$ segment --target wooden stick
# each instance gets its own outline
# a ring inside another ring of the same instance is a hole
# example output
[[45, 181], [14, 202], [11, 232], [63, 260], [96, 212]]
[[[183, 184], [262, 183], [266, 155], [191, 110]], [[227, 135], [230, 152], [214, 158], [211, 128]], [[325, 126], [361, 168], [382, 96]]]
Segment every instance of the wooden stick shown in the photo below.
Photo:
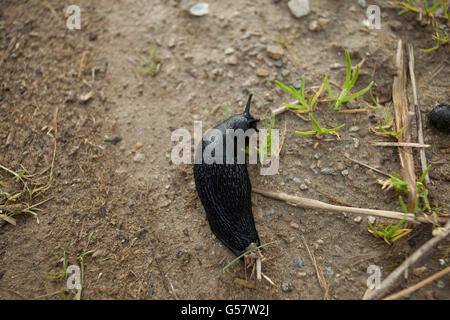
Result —
[[393, 287], [397, 286], [402, 277], [408, 270], [419, 262], [424, 260], [432, 252], [432, 248], [436, 246], [439, 242], [446, 238], [450, 233], [450, 219], [446, 224], [443, 229], [440, 233], [429, 240], [417, 250], [410, 256], [395, 270], [381, 283], [380, 288], [374, 290], [368, 294], [362, 299], [366, 300], [370, 300], [379, 299], [386, 295]]
[[6, 216], [7, 215], [1, 214], [0, 215], [0, 219], [2, 219], [7, 222], [15, 226], [16, 226], [16, 220], [14, 218]]
[[406, 220], [415, 223], [431, 223], [446, 222], [449, 220], [445, 218], [433, 218], [426, 216], [420, 216], [416, 217], [414, 214], [408, 213], [408, 214], [392, 211], [371, 209], [351, 207], [332, 205], [327, 203], [312, 199], [289, 195], [284, 193], [274, 192], [253, 188], [253, 192], [270, 198], [283, 201], [290, 205], [316, 209], [320, 209], [328, 211], [353, 213], [360, 215], [370, 215], [399, 220], [406, 218]]
[[431, 276], [412, 286], [408, 288], [391, 295], [383, 299], [384, 300], [395, 300], [403, 297], [417, 290], [431, 282], [445, 275], [450, 272], [450, 267], [448, 267], [438, 272]]
[[10, 42], [6, 50], [3, 54], [1, 58], [0, 59], [0, 67], [1, 67], [6, 59], [9, 55], [13, 48], [16, 42], [16, 37], [13, 37]]
[[328, 285], [321, 271], [318, 267], [316, 260], [314, 256], [311, 252], [307, 243], [303, 235], [301, 235], [301, 238], [304, 245], [306, 249], [310, 259], [316, 271], [316, 275], [319, 283], [319, 285], [322, 289], [324, 293], [324, 299], [327, 299], [328, 287]]
[[[395, 62], [397, 71], [394, 77], [392, 91], [395, 119], [395, 130], [398, 132], [402, 127], [407, 126], [397, 138], [399, 142], [411, 142], [411, 127], [408, 115], [409, 111], [409, 106], [406, 94], [406, 69], [404, 63], [404, 53], [402, 40], [398, 40], [398, 44], [396, 58]], [[416, 180], [412, 150], [410, 147], [402, 147], [398, 148], [401, 168], [401, 173], [403, 180], [407, 182], [408, 198], [407, 208], [411, 213], [414, 209], [417, 197]]]
[[388, 147], [412, 147], [423, 148], [427, 148], [431, 147], [431, 145], [419, 143], [415, 143], [397, 142], [381, 142], [369, 141], [370, 144], [375, 146]]
[[259, 256], [258, 259], [256, 261], [256, 270], [257, 280], [262, 280], [261, 275], [261, 259]]
[[[421, 145], [424, 143], [423, 132], [421, 111], [419, 106], [417, 94], [416, 83], [414, 68], [414, 49], [412, 44], [409, 42], [407, 46], [409, 55], [409, 71], [413, 93], [414, 105], [416, 120], [417, 133], [418, 137], [418, 141]], [[420, 149], [419, 152], [422, 170], [422, 174], [426, 171], [427, 167], [427, 163], [424, 149]], [[430, 184], [430, 179], [427, 172], [424, 181], [425, 186]]]
[[346, 156], [344, 156], [348, 159], [358, 164], [366, 167], [372, 170], [388, 177], [390, 177], [390, 175], [382, 171], [371, 166], [366, 164], [359, 161]]

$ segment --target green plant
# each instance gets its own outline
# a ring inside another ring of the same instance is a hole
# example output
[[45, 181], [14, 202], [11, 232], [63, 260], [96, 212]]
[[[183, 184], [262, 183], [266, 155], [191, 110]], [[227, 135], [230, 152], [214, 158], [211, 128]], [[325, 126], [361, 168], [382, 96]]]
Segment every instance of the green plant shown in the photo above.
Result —
[[234, 259], [223, 268], [223, 271], [225, 271], [234, 264], [238, 261], [243, 257], [248, 254], [256, 251], [264, 247], [277, 243], [277, 241], [273, 241], [256, 247], [248, 250], [236, 258]]
[[436, 41], [436, 45], [434, 47], [427, 49], [420, 49], [424, 52], [429, 52], [434, 51], [439, 49], [442, 44], [446, 44], [450, 41], [448, 32], [444, 32], [445, 36], [445, 38], [441, 38], [441, 35], [439, 29], [439, 24], [436, 20], [435, 26], [436, 24], [436, 35], [432, 35], [433, 39], [437, 40]]
[[407, 222], [405, 228], [401, 228], [406, 221], [406, 217], [401, 220], [394, 226], [393, 225], [394, 223], [389, 224], [387, 227], [379, 226], [379, 230], [375, 228], [370, 221], [368, 223], [370, 228], [369, 232], [379, 237], [384, 240], [387, 244], [391, 245], [397, 240], [411, 232], [413, 230], [407, 228]]
[[444, 14], [447, 18], [448, 19], [450, 20], [450, 11], [449, 13], [447, 8], [446, 1], [446, 0], [443, 0], [443, 6]]
[[408, 186], [407, 182], [402, 179], [401, 176], [395, 173], [393, 174], [395, 175], [390, 175], [390, 178], [385, 181], [382, 187], [382, 189], [385, 189], [387, 186], [387, 190], [388, 190], [393, 187], [396, 190], [400, 192], [407, 192], [407, 186]]
[[[421, 176], [417, 181], [415, 185], [416, 187], [418, 197], [416, 199], [415, 205], [413, 211], [414, 214], [418, 214], [426, 212], [438, 212], [441, 208], [436, 205], [432, 206], [428, 198], [429, 192], [425, 185], [423, 183], [424, 179], [431, 167], [431, 165], [426, 169]], [[394, 173], [394, 175], [390, 175], [390, 178], [386, 180], [383, 184], [382, 189], [389, 189], [393, 187], [396, 190], [402, 193], [406, 193], [408, 185], [400, 176]], [[408, 211], [406, 206], [401, 195], [399, 195], [399, 202], [405, 213], [409, 212]], [[421, 198], [424, 205], [422, 208], [419, 208]]]
[[401, 129], [396, 132], [392, 132], [385, 130], [388, 128], [392, 127], [392, 123], [389, 116], [390, 112], [389, 107], [387, 107], [386, 110], [385, 122], [388, 124], [385, 126], [378, 125], [378, 129], [387, 135], [389, 135], [396, 138], [396, 137], [400, 135], [407, 126], [408, 125], [403, 126]]
[[433, 0], [433, 6], [432, 4], [431, 8], [428, 8], [427, 0], [424, 0], [423, 3], [424, 8], [426, 16], [427, 15], [434, 15], [434, 13], [438, 5], [440, 5], [442, 2], [442, 0], [437, 0], [439, 1]]
[[283, 103], [283, 105], [289, 108], [308, 111], [313, 111], [313, 110], [318, 98], [323, 90], [323, 84], [317, 93], [313, 96], [311, 96], [307, 99], [305, 95], [305, 78], [306, 77], [302, 76], [300, 92], [299, 92], [292, 86], [287, 87], [279, 81], [275, 80], [276, 85], [277, 85], [282, 89], [292, 95], [298, 101], [299, 105], [291, 104], [287, 103]]
[[395, 3], [399, 5], [405, 7], [397, 14], [401, 15], [409, 11], [416, 12], [414, 13], [419, 13], [420, 11], [421, 10], [417, 7], [416, 6], [413, 0], [409, 0], [409, 4], [404, 1], [395, 0]]
[[226, 115], [227, 120], [229, 117], [230, 119], [230, 114], [229, 109], [226, 104], [223, 104], [223, 107], [225, 111]]
[[80, 286], [80, 287], [77, 292], [76, 296], [76, 300], [80, 300], [81, 299], [81, 295], [84, 283], [84, 260], [85, 256], [94, 252], [94, 250], [89, 250], [88, 252], [88, 247], [93, 233], [91, 233], [88, 238], [88, 240], [84, 250], [77, 258], [80, 262], [81, 279]]
[[[50, 251], [54, 256], [57, 260], [57, 261], [62, 263], [62, 268], [56, 268], [57, 272], [42, 272], [45, 278], [50, 279], [56, 279], [65, 278], [68, 276], [67, 271], [68, 266], [65, 249], [61, 258], [54, 252]], [[55, 292], [37, 297], [39, 298], [46, 297], [56, 295], [56, 294], [60, 294], [62, 299], [66, 301], [66, 292], [70, 292], [65, 285], [61, 289]]]
[[151, 74], [154, 75], [158, 73], [160, 69], [161, 65], [161, 60], [157, 54], [156, 53], [154, 48], [154, 44], [153, 41], [150, 45], [150, 50], [151, 58], [147, 59], [139, 55], [139, 59], [147, 66], [144, 68], [140, 68], [140, 70]]
[[369, 92], [371, 98], [374, 104], [373, 106], [369, 106], [369, 108], [374, 109], [378, 109], [383, 107], [383, 106], [379, 104], [378, 100], [376, 100], [373, 94], [372, 89], [370, 89]]
[[294, 133], [301, 135], [309, 135], [322, 134], [335, 132], [337, 130], [345, 126], [345, 124], [343, 124], [337, 127], [330, 129], [325, 129], [321, 128], [317, 121], [315, 119], [312, 113], [309, 113], [309, 117], [313, 124], [316, 130], [314, 131], [307, 131], [305, 132], [297, 131]]
[[357, 65], [352, 75], [351, 67], [351, 63], [350, 56], [347, 50], [345, 51], [346, 63], [346, 78], [345, 82], [344, 87], [339, 95], [335, 101], [334, 95], [328, 82], [327, 77], [325, 77], [325, 85], [327, 89], [330, 98], [333, 102], [331, 106], [336, 110], [339, 110], [342, 106], [342, 104], [352, 100], [364, 94], [372, 87], [374, 83], [373, 81], [365, 88], [353, 94], [349, 95], [349, 93], [354, 86], [357, 80], [359, 73], [359, 66]]

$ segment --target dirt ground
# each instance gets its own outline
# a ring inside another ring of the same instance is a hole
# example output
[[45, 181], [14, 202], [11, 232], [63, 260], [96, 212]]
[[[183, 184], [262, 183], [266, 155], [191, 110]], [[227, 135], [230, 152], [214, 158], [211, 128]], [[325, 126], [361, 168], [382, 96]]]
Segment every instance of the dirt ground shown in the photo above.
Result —
[[[82, 299], [322, 299], [324, 295], [301, 237], [308, 243], [329, 285], [328, 299], [360, 299], [366, 290], [367, 269], [370, 264], [380, 266], [384, 278], [431, 236], [431, 226], [416, 226], [410, 234], [390, 246], [368, 232], [367, 217], [358, 218], [354, 215], [297, 208], [254, 194], [252, 198], [256, 227], [262, 242], [279, 241], [266, 249], [263, 271], [276, 285], [266, 283], [254, 290], [233, 283], [234, 278], [245, 278], [243, 265], [237, 263], [224, 273], [221, 269], [235, 257], [211, 233], [195, 189], [191, 165], [174, 165], [170, 160], [172, 130], [185, 128], [192, 132], [194, 120], [202, 120], [205, 130], [225, 119], [224, 103], [235, 113], [241, 113], [249, 93], [254, 93], [253, 116], [263, 119], [265, 112], [293, 99], [275, 85], [275, 79], [291, 85], [305, 76], [307, 86], [320, 86], [326, 73], [335, 84], [342, 85], [346, 76], [344, 50], [349, 50], [354, 65], [365, 59], [356, 87], [360, 89], [375, 81], [374, 94], [384, 104], [389, 104], [394, 71], [393, 60], [398, 38], [410, 41], [415, 47], [418, 92], [421, 109], [425, 116], [437, 103], [450, 102], [449, 45], [428, 54], [419, 50], [434, 46], [430, 26], [421, 26], [413, 14], [397, 15], [398, 9], [382, 1], [371, 1], [381, 7], [381, 30], [364, 30], [365, 9], [355, 1], [311, 0], [312, 13], [298, 20], [291, 14], [286, 1], [209, 1], [209, 15], [192, 17], [187, 10], [195, 1], [106, 1], [2, 1], [0, 5], [0, 164], [16, 172], [22, 167], [44, 185], [53, 171], [51, 187], [29, 203], [35, 204], [48, 199], [38, 207], [37, 216], [26, 213], [14, 216], [17, 226], [0, 221], [0, 299], [60, 299], [65, 278], [49, 279], [48, 272], [56, 272], [63, 264], [58, 259], [66, 252], [68, 264], [80, 265], [79, 254], [92, 250], [85, 257]], [[257, 165], [248, 166], [253, 187], [299, 195], [335, 204], [350, 204], [356, 207], [402, 211], [395, 192], [382, 190], [377, 181], [385, 177], [345, 159], [344, 154], [389, 173], [401, 173], [397, 149], [371, 146], [368, 141], [387, 140], [369, 133], [368, 128], [383, 123], [385, 109], [345, 115], [328, 109], [327, 103], [320, 103], [315, 115], [323, 127], [330, 128], [345, 123], [340, 140], [330, 135], [321, 140], [295, 135], [295, 130], [311, 130], [309, 124], [288, 111], [277, 117], [275, 127], [281, 131], [286, 127], [286, 137], [278, 175], [261, 176]], [[448, 134], [436, 131], [425, 122], [424, 131], [428, 160], [432, 165], [432, 199], [448, 211], [449, 179]], [[401, 289], [437, 272], [448, 265], [449, 241], [438, 247], [422, 267], [411, 274]], [[412, 299], [450, 299], [448, 275], [406, 297]], [[71, 3], [81, 7], [81, 30], [67, 30], [65, 10]], [[155, 76], [145, 72], [139, 57], [151, 57], [151, 45], [162, 63]], [[8, 171], [0, 170], [1, 190], [17, 190], [21, 186]], [[281, 45], [285, 52], [278, 62], [267, 55], [268, 45]], [[372, 103], [367, 94], [344, 106], [345, 109], [364, 107]], [[315, 20], [322, 24], [321, 31], [310, 31], [310, 23]], [[93, 97], [83, 103], [79, 98], [93, 91]], [[418, 156], [415, 152], [416, 173], [420, 175]], [[324, 168], [333, 169], [332, 174], [321, 174]], [[290, 283], [292, 290], [283, 290], [283, 283]], [[293, 261], [300, 256], [303, 267]]]

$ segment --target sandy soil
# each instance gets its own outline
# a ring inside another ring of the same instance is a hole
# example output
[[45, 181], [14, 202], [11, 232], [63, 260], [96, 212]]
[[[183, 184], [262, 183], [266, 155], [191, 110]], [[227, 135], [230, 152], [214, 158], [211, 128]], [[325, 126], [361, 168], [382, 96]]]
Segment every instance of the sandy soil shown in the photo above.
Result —
[[[265, 113], [293, 99], [275, 85], [275, 79], [291, 85], [305, 75], [307, 87], [319, 87], [326, 72], [335, 85], [342, 86], [345, 79], [345, 50], [349, 50], [354, 65], [365, 59], [355, 90], [375, 81], [374, 94], [384, 104], [389, 104], [394, 72], [393, 59], [398, 39], [409, 41], [415, 46], [418, 91], [421, 110], [425, 115], [438, 103], [449, 101], [449, 45], [428, 54], [419, 50], [434, 46], [430, 26], [421, 26], [413, 14], [397, 15], [398, 10], [382, 1], [374, 1], [382, 10], [382, 30], [362, 30], [365, 11], [356, 1], [312, 0], [310, 15], [297, 19], [291, 14], [286, 1], [209, 1], [210, 13], [203, 17], [192, 17], [187, 10], [194, 1], [80, 1], [82, 30], [67, 30], [65, 12], [70, 1], [1, 1], [0, 18], [0, 164], [15, 171], [23, 167], [32, 180], [45, 185], [51, 172], [55, 138], [56, 148], [51, 187], [33, 200], [25, 199], [30, 205], [46, 200], [39, 208], [37, 218], [30, 214], [16, 215], [17, 226], [0, 222], [0, 299], [60, 299], [65, 279], [48, 279], [48, 272], [54, 272], [63, 265], [58, 259], [66, 252], [68, 264], [80, 265], [79, 254], [92, 250], [84, 259], [83, 299], [322, 299], [324, 295], [301, 237], [306, 239], [329, 285], [327, 297], [331, 299], [360, 299], [366, 290], [367, 266], [379, 265], [385, 277], [431, 235], [431, 226], [419, 226], [391, 247], [368, 232], [367, 216], [355, 220], [355, 215], [296, 208], [254, 194], [252, 199], [256, 226], [262, 242], [278, 241], [277, 245], [267, 248], [263, 271], [275, 282], [274, 287], [267, 282], [253, 290], [234, 284], [234, 278], [245, 278], [243, 264], [236, 264], [225, 273], [221, 270], [234, 257], [211, 233], [195, 189], [191, 165], [174, 165], [170, 160], [172, 131], [181, 127], [193, 131], [193, 121], [202, 120], [206, 129], [225, 119], [224, 104], [234, 113], [240, 113], [250, 92], [254, 94], [254, 117], [263, 118]], [[383, 191], [377, 181], [385, 177], [345, 159], [344, 154], [389, 173], [401, 173], [397, 149], [373, 147], [368, 141], [387, 140], [369, 133], [368, 128], [382, 123], [385, 113], [384, 108], [355, 114], [344, 114], [329, 110], [327, 103], [320, 103], [314, 116], [327, 129], [345, 123], [340, 140], [330, 135], [323, 139], [295, 135], [295, 130], [312, 130], [309, 123], [288, 112], [277, 117], [275, 127], [287, 131], [278, 175], [261, 177], [258, 166], [248, 166], [253, 187], [300, 195], [336, 204], [401, 211], [397, 193]], [[428, 159], [432, 164], [431, 198], [448, 211], [449, 178], [448, 134], [436, 131], [425, 122], [424, 131]], [[441, 261], [448, 263], [448, 241], [437, 248], [431, 257], [398, 288], [406, 287], [442, 269]], [[449, 275], [408, 296], [414, 299], [450, 299]], [[140, 57], [151, 57], [151, 45], [162, 63], [159, 72], [153, 75], [145, 72]], [[2, 191], [21, 191], [21, 184], [7, 171], [1, 170]], [[345, 105], [345, 109], [365, 107], [372, 102], [367, 94]], [[277, 61], [268, 56], [266, 47], [277, 44], [283, 48], [283, 57]], [[322, 23], [321, 31], [309, 31], [311, 20]], [[78, 98], [90, 92], [94, 96], [84, 103]], [[283, 292], [282, 283], [291, 283], [292, 291]], [[300, 268], [293, 260], [300, 256], [304, 264]], [[332, 175], [319, 173], [326, 168], [334, 169]], [[415, 152], [417, 174], [420, 163]]]

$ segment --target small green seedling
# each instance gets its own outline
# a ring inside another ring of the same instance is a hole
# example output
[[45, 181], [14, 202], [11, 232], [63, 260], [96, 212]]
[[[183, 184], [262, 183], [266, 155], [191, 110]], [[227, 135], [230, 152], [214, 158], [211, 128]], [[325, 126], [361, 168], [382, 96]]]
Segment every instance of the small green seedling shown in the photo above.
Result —
[[385, 130], [391, 127], [393, 125], [390, 119], [390, 110], [388, 106], [386, 109], [386, 112], [385, 121], [387, 125], [383, 126], [379, 125], [378, 128], [381, 131], [385, 134], [393, 137], [396, 138], [400, 135], [407, 126], [408, 125], [403, 126], [401, 129], [396, 132], [392, 132]]
[[403, 7], [405, 7], [397, 14], [401, 15], [409, 11], [416, 12], [414, 13], [419, 13], [420, 11], [420, 9], [416, 7], [416, 6], [413, 0], [409, 0], [409, 4], [404, 1], [395, 0], [395, 3]]
[[[57, 272], [42, 272], [45, 278], [50, 279], [56, 279], [67, 278], [68, 274], [67, 272], [68, 266], [65, 249], [63, 255], [60, 259], [58, 256], [55, 252], [51, 251], [52, 254], [54, 255], [58, 262], [62, 262], [62, 268], [56, 268]], [[66, 300], [66, 293], [70, 293], [69, 289], [65, 286], [64, 287], [57, 291], [52, 293], [37, 297], [39, 298], [51, 296], [58, 294], [60, 294], [63, 300]]]
[[81, 295], [84, 283], [84, 260], [85, 256], [94, 252], [94, 250], [89, 250], [88, 252], [88, 248], [93, 232], [89, 235], [88, 240], [86, 246], [84, 250], [77, 258], [80, 262], [81, 279], [80, 283], [80, 287], [77, 292], [75, 299], [78, 300], [82, 299], [81, 298]]
[[442, 38], [439, 29], [439, 24], [436, 20], [436, 34], [431, 36], [436, 40], [436, 44], [434, 47], [427, 49], [420, 49], [424, 52], [429, 52], [434, 51], [439, 49], [441, 45], [446, 44], [449, 42], [450, 38], [449, 39], [449, 34], [446, 32], [444, 32], [445, 36], [445, 38]]
[[383, 106], [379, 104], [378, 100], [376, 99], [375, 98], [373, 94], [372, 89], [371, 90], [370, 88], [369, 93], [374, 104], [375, 105], [369, 106], [369, 108], [374, 109], [379, 109], [383, 107]]
[[229, 117], [230, 119], [230, 114], [229, 109], [226, 104], [223, 104], [223, 107], [225, 111], [226, 115], [227, 120]]
[[398, 223], [392, 227], [393, 223], [389, 224], [387, 227], [379, 226], [379, 230], [374, 227], [370, 221], [368, 223], [370, 228], [368, 231], [384, 240], [387, 244], [391, 245], [397, 240], [411, 232], [413, 230], [407, 228], [407, 222], [405, 228], [401, 228], [406, 221], [406, 216]]
[[407, 186], [408, 186], [407, 182], [403, 180], [401, 176], [395, 173], [393, 174], [395, 175], [390, 175], [390, 178], [385, 181], [382, 187], [383, 191], [386, 187], [388, 191], [390, 189], [393, 187], [396, 190], [400, 192], [407, 192]]
[[347, 68], [346, 69], [346, 78], [344, 86], [340, 94], [336, 100], [326, 77], [325, 80], [325, 85], [327, 89], [330, 99], [334, 101], [331, 107], [334, 107], [335, 110], [339, 110], [342, 106], [342, 104], [350, 101], [366, 93], [372, 87], [374, 83], [373, 81], [365, 88], [351, 95], [348, 94], [354, 86], [357, 80], [359, 73], [359, 66], [357, 65], [353, 73], [353, 77], [352, 77], [350, 56], [347, 50], [345, 52]]
[[316, 130], [314, 131], [307, 131], [305, 132], [297, 131], [294, 133], [301, 135], [309, 135], [322, 134], [335, 132], [337, 130], [345, 126], [345, 124], [343, 124], [337, 127], [330, 129], [325, 129], [321, 128], [317, 121], [315, 119], [312, 113], [309, 113], [309, 117], [313, 124]]
[[139, 55], [139, 59], [147, 66], [143, 68], [139, 68], [140, 70], [151, 74], [154, 75], [158, 73], [160, 69], [161, 65], [161, 59], [157, 55], [154, 48], [154, 44], [152, 43], [151, 42], [150, 48], [151, 58], [147, 59]]
[[272, 140], [272, 136], [273, 138], [272, 132], [275, 122], [275, 115], [272, 115], [271, 121], [269, 126], [268, 121], [268, 115], [266, 112], [265, 117], [265, 128], [267, 135], [264, 140], [264, 144], [263, 144], [262, 148], [256, 148], [259, 153], [260, 151], [260, 156], [263, 160], [265, 155], [271, 156]]
[[433, 3], [433, 4], [429, 9], [428, 7], [427, 0], [424, 0], [423, 2], [425, 13], [426, 15], [430, 16], [434, 16], [435, 11], [438, 6], [442, 3], [442, 0], [437, 0], [439, 1], [434, 0]]
[[239, 260], [246, 255], [251, 253], [257, 251], [257, 250], [270, 245], [278, 243], [276, 242], [278, 241], [273, 241], [256, 247], [248, 250], [236, 258], [234, 259], [223, 268], [223, 271], [225, 271]]
[[443, 0], [443, 4], [444, 14], [450, 21], [450, 11], [449, 13], [447, 7], [446, 3], [446, 0]]
[[[315, 95], [311, 96], [307, 99], [305, 95], [305, 78], [306, 77], [302, 76], [300, 92], [297, 91], [293, 86], [287, 87], [277, 80], [274, 81], [279, 87], [293, 96], [298, 101], [299, 105], [286, 103], [282, 104], [287, 107], [298, 110], [309, 111], [309, 112], [313, 111], [316, 103], [324, 88], [324, 84], [322, 84], [320, 88]], [[327, 77], [326, 75], [325, 81]]]

